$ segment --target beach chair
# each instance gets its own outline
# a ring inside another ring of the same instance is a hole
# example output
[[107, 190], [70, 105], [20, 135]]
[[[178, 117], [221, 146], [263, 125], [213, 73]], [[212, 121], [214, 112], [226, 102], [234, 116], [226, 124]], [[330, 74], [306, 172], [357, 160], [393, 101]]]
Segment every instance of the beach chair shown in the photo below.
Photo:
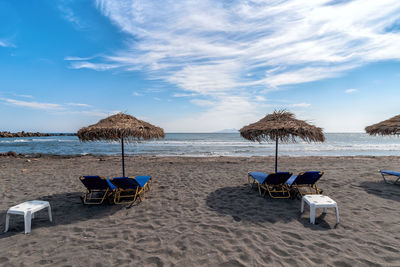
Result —
[[292, 192], [293, 193], [297, 195], [298, 194], [302, 197], [303, 195], [310, 194], [322, 194], [322, 190], [317, 187], [316, 182], [321, 178], [324, 173], [323, 171], [305, 171], [307, 172], [302, 172], [297, 175], [292, 175], [285, 183], [289, 186], [288, 187]]
[[268, 192], [271, 198], [290, 198], [290, 192], [286, 182], [293, 173], [287, 172], [282, 172], [272, 173], [268, 174], [263, 172], [248, 172], [248, 180], [252, 185], [257, 184], [258, 190], [260, 195], [262, 196], [261, 189], [265, 189], [263, 196]]
[[[385, 183], [392, 184], [400, 184], [400, 172], [393, 171], [379, 170], [379, 172], [380, 172]], [[394, 176], [395, 178], [394, 182], [392, 181], [388, 181], [385, 176], [385, 175], [390, 176]]]
[[113, 193], [116, 188], [109, 180], [103, 177], [99, 176], [81, 176], [79, 178], [86, 188], [85, 194], [81, 198], [83, 204], [102, 204], [107, 197], [111, 198]]
[[261, 186], [264, 182], [268, 174], [263, 172], [248, 172], [248, 181], [252, 189], [255, 186], [253, 185], [257, 185], [260, 196], [261, 194]]
[[135, 178], [123, 177], [116, 177], [109, 181], [116, 187], [114, 197], [114, 204], [133, 204], [138, 198], [141, 202], [145, 197], [146, 190], [151, 190], [150, 185], [152, 184], [152, 180], [151, 176], [136, 176]]

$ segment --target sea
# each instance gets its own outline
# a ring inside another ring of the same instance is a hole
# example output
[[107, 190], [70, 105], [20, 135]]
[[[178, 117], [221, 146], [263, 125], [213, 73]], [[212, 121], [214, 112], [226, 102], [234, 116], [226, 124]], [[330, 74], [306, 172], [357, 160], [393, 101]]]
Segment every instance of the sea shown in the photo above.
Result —
[[[163, 140], [143, 141], [125, 144], [125, 154], [134, 155], [173, 156], [198, 157], [231, 156], [243, 157], [256, 156], [275, 156], [275, 142], [252, 142], [244, 139], [237, 133], [167, 133]], [[326, 142], [320, 143], [308, 143], [298, 139], [296, 143], [279, 143], [279, 156], [400, 156], [400, 137], [394, 136], [371, 136], [364, 133], [325, 133]], [[50, 136], [44, 137], [0, 138], [0, 153], [11, 151], [18, 153], [29, 154], [74, 155], [120, 155], [122, 145], [118, 142], [80, 142], [77, 136]]]

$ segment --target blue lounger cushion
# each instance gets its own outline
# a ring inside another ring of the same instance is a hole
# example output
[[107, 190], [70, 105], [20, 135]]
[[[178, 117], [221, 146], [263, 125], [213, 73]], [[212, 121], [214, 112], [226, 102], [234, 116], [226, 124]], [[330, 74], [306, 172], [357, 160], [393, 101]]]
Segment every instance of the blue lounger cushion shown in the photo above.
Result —
[[108, 188], [111, 190], [113, 190], [117, 188], [108, 180], [110, 179], [105, 179], [99, 176], [83, 176], [83, 179], [81, 179], [82, 183], [84, 184], [87, 189], [92, 190], [105, 190]]
[[86, 191], [81, 199], [83, 204], [98, 204], [96, 205], [102, 204], [107, 197], [111, 197], [114, 193], [116, 188], [110, 181], [110, 180], [100, 176], [80, 176], [79, 179], [83, 184], [86, 188]]
[[140, 186], [143, 187], [150, 181], [151, 177], [149, 176], [136, 176], [135, 179]]
[[380, 170], [380, 172], [386, 174], [395, 176], [399, 176], [400, 178], [400, 172], [392, 171]]
[[257, 180], [260, 184], [264, 183], [265, 179], [267, 178], [269, 174], [262, 172], [250, 172], [249, 174], [253, 179]]
[[280, 172], [268, 174], [269, 173], [259, 172], [250, 172], [249, 174], [253, 179], [257, 180], [258, 183], [262, 184], [265, 182], [267, 182], [269, 184], [281, 184], [285, 182], [290, 177], [291, 173], [289, 172]]
[[278, 173], [273, 173], [269, 174], [265, 181], [265, 183], [269, 184], [270, 185], [277, 185], [284, 184], [292, 175], [292, 173], [288, 172], [276, 172]]
[[298, 175], [293, 175], [285, 182], [290, 186], [291, 186], [295, 183], [299, 185], [305, 184], [306, 186], [307, 184], [312, 185], [314, 184], [322, 177], [323, 173], [324, 172], [316, 171], [308, 171]]
[[145, 186], [147, 182], [149, 182], [151, 178], [150, 176], [136, 176], [135, 178], [121, 177], [117, 177], [113, 178], [112, 182], [119, 187], [123, 189], [134, 189], [139, 186], [141, 188]]
[[293, 186], [294, 181], [297, 179], [297, 175], [293, 174], [286, 182], [287, 184], [291, 186], [292, 184]]

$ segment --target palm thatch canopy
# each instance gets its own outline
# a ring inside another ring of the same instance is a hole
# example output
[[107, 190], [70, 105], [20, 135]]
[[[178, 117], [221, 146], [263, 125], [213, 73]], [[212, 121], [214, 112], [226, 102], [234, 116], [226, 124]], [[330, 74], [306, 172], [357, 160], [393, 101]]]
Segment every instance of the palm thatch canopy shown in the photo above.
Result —
[[365, 130], [368, 134], [373, 135], [400, 135], [400, 114], [389, 119], [369, 126], [365, 128]]
[[82, 141], [98, 141], [102, 140], [109, 141], [120, 141], [122, 138], [129, 142], [131, 141], [140, 140], [156, 139], [163, 138], [165, 135], [163, 129], [155, 126], [151, 124], [140, 120], [130, 115], [122, 113], [118, 113], [101, 120], [96, 124], [81, 128], [77, 133], [78, 138]]
[[290, 141], [295, 142], [295, 138], [298, 137], [308, 142], [317, 141], [323, 142], [325, 139], [322, 129], [301, 120], [296, 119], [294, 114], [284, 110], [275, 111], [257, 122], [248, 125], [240, 129], [240, 133], [243, 138], [253, 141], [257, 141], [259, 142], [279, 139], [281, 141], [286, 142]]

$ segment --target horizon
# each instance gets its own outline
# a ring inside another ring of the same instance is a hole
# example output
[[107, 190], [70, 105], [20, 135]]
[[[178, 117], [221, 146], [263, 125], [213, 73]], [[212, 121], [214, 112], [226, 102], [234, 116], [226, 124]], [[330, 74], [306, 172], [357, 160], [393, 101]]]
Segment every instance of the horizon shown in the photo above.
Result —
[[[220, 130], [222, 131], [210, 132], [165, 132], [165, 134], [223, 134], [240, 133], [238, 129], [238, 132], [231, 131], [233, 132], [224, 132], [224, 130]], [[365, 131], [363, 132], [324, 132], [324, 134], [367, 134]], [[49, 134], [76, 134], [76, 132], [40, 132], [38, 133]], [[383, 137], [396, 137], [398, 136], [393, 136], [388, 135]], [[5, 132], [16, 133], [18, 132], [2, 131], [0, 131], [1, 132]], [[23, 131], [17, 131], [19, 132], [23, 132], [28, 133], [28, 131], [21, 130]], [[37, 133], [35, 132], [30, 132], [29, 130], [29, 133]], [[382, 136], [380, 135], [375, 135], [378, 136]]]
[[[172, 1], [168, 2], [123, 0], [117, 2], [108, 0], [79, 1], [75, 0], [33, 1], [0, 2], [0, 22], [3, 26], [0, 30], [0, 106], [2, 131], [18, 132], [22, 131], [49, 133], [75, 133], [79, 128], [95, 123], [100, 119], [118, 112], [124, 112], [163, 128], [168, 133], [213, 133], [234, 128], [238, 129], [256, 121], [277, 109], [287, 109], [298, 117], [324, 129], [328, 133], [363, 133], [366, 126], [388, 119], [399, 114], [398, 103], [400, 76], [400, 1], [344, 0], [290, 0], [274, 2], [250, 1], [215, 1], [207, 0], [195, 4], [185, 1]], [[165, 4], [170, 7], [166, 13]]]

